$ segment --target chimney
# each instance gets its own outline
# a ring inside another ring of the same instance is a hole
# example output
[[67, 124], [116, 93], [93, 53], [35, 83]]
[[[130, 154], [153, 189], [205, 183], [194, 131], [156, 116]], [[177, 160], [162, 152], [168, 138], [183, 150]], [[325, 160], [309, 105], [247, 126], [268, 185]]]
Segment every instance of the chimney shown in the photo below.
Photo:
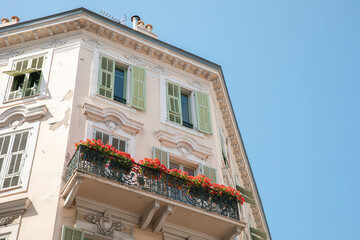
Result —
[[137, 25], [138, 21], [140, 21], [141, 20], [139, 16], [135, 15], [131, 17], [131, 21], [133, 22], [133, 29], [136, 30], [137, 30]]
[[10, 25], [16, 24], [16, 23], [20, 22], [20, 21], [19, 17], [15, 16], [12, 16], [11, 19], [11, 21], [10, 21], [6, 18], [1, 19], [0, 28], [3, 27]]
[[136, 15], [135, 15], [131, 17], [131, 21], [133, 22], [133, 29], [138, 31], [142, 33], [152, 37], [158, 39], [158, 35], [152, 32], [153, 28], [154, 27], [150, 24], [146, 24], [142, 21], [140, 21], [140, 17]]

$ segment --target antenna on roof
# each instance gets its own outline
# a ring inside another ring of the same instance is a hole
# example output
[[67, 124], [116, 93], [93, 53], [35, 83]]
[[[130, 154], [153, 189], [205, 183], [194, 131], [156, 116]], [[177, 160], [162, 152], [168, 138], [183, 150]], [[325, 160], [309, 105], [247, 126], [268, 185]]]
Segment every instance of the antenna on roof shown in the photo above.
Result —
[[123, 16], [119, 19], [113, 16], [112, 16], [104, 11], [105, 10], [101, 10], [100, 13], [101, 14], [110, 19], [116, 22], [121, 24], [125, 24], [125, 23], [127, 19], [125, 14], [123, 14]]

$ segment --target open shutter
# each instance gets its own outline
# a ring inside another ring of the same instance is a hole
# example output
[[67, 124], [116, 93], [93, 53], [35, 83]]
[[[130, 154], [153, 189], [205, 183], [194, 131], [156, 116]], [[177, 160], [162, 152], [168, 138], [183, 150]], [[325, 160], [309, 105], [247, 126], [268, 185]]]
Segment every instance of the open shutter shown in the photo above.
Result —
[[250, 227], [250, 231], [252, 239], [260, 240], [258, 239], [263, 240], [267, 238], [267, 237], [266, 233], [262, 231], [252, 227]]
[[252, 205], [255, 205], [255, 201], [254, 201], [252, 192], [251, 191], [244, 188], [238, 185], [237, 184], [236, 189], [241, 193], [244, 198], [246, 203], [248, 203]]
[[162, 164], [167, 168], [168, 168], [169, 164], [169, 153], [160, 149], [159, 149], [155, 147], [153, 147], [153, 159], [157, 158], [161, 163]]
[[14, 135], [12, 143], [11, 150], [9, 158], [9, 163], [7, 167], [2, 188], [6, 188], [15, 186], [19, 185], [20, 181], [20, 174], [22, 167], [24, 161], [22, 160], [25, 158], [27, 142], [29, 136], [29, 132], [21, 132], [23, 133], [18, 133]]
[[132, 66], [131, 77], [132, 75], [131, 82], [131, 99], [130, 104], [134, 107], [143, 110], [145, 110], [146, 90], [146, 74], [145, 69], [140, 68], [135, 66]]
[[195, 94], [196, 105], [197, 113], [198, 130], [205, 133], [210, 134], [212, 133], [211, 128], [210, 108], [209, 107], [208, 95], [204, 93], [196, 91]]
[[220, 138], [221, 144], [222, 156], [224, 163], [226, 167], [229, 167], [228, 160], [226, 145], [222, 136], [222, 135], [220, 131]]
[[182, 120], [181, 101], [181, 97], [180, 86], [173, 83], [168, 82], [167, 85], [167, 106], [168, 116], [168, 120], [179, 124], [182, 124]]
[[204, 175], [212, 180], [213, 183], [216, 183], [217, 182], [216, 173], [216, 169], [214, 168], [208, 167], [210, 166], [203, 165], [203, 175]]
[[84, 234], [82, 230], [75, 228], [70, 227], [63, 225], [62, 233], [62, 237], [61, 240], [84, 240]]
[[25, 73], [23, 72], [28, 66], [29, 60], [24, 60], [22, 61], [16, 62], [15, 67], [15, 69], [11, 71], [7, 71], [6, 73], [12, 76], [14, 76], [13, 77], [8, 98], [8, 100], [12, 100], [21, 98], [25, 82]]
[[24, 97], [32, 96], [37, 94], [39, 93], [39, 89], [41, 78], [41, 70], [43, 65], [44, 57], [45, 56], [43, 56], [36, 58], [32, 59], [31, 66], [31, 68], [26, 69], [22, 72], [26, 73], [30, 73], [24, 90]]
[[115, 70], [115, 64], [114, 60], [109, 59], [103, 56], [101, 56], [99, 70], [100, 68], [99, 74], [98, 89], [98, 93], [102, 96], [112, 99], [113, 97], [114, 74]]

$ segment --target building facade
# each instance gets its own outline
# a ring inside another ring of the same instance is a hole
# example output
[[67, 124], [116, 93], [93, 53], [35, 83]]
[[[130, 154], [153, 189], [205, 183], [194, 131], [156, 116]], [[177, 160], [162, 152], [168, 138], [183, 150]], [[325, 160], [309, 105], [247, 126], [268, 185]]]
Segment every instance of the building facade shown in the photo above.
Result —
[[[81, 8], [25, 22], [19, 22], [19, 18], [13, 17], [11, 21], [3, 18], [0, 33], [0, 240], [27, 239], [99, 240], [112, 239], [221, 239], [262, 240], [271, 238], [260, 199], [232, 108], [220, 66], [159, 40], [150, 24], [146, 24], [136, 16], [132, 17], [133, 29], [85, 9]], [[181, 169], [194, 176], [204, 175], [216, 183], [232, 187], [240, 191], [245, 200], [243, 205], [224, 197], [218, 199], [203, 191], [192, 193], [186, 182], [166, 174], [159, 176], [151, 175], [143, 166], [135, 164], [129, 171], [117, 170], [102, 155], [83, 147], [76, 148], [74, 144], [86, 139], [99, 139], [132, 156], [137, 162], [144, 158], [157, 158], [169, 169]]]

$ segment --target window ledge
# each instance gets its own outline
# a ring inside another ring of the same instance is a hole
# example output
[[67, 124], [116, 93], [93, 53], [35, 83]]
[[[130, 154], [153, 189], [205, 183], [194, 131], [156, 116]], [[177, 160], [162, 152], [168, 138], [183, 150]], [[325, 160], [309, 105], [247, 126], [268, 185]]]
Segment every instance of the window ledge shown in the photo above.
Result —
[[19, 101], [24, 100], [28, 101], [35, 100], [40, 99], [38, 98], [42, 95], [41, 94], [37, 94], [35, 95], [34, 95], [26, 97], [16, 99], [10, 100], [5, 100], [4, 99], [3, 104], [9, 104]]
[[186, 133], [189, 133], [195, 136], [199, 137], [204, 138], [204, 134], [200, 132], [196, 131], [198, 130], [191, 129], [181, 125], [171, 122], [167, 120], [164, 121], [166, 122], [160, 122], [163, 124], [177, 129], [178, 130], [182, 131]]
[[95, 94], [94, 98], [98, 100], [109, 104], [115, 107], [118, 107], [124, 110], [126, 110], [130, 112], [135, 113], [138, 111], [129, 105], [126, 105], [116, 101], [109, 99], [98, 94]]
[[[12, 191], [20, 189], [22, 189], [22, 185], [18, 185], [20, 186], [16, 186], [3, 189], [0, 189], [0, 194], [2, 195], [8, 192], [11, 192], [11, 194], [15, 193], [14, 191], [13, 193]], [[16, 194], [17, 193], [19, 192], [16, 192]]]

